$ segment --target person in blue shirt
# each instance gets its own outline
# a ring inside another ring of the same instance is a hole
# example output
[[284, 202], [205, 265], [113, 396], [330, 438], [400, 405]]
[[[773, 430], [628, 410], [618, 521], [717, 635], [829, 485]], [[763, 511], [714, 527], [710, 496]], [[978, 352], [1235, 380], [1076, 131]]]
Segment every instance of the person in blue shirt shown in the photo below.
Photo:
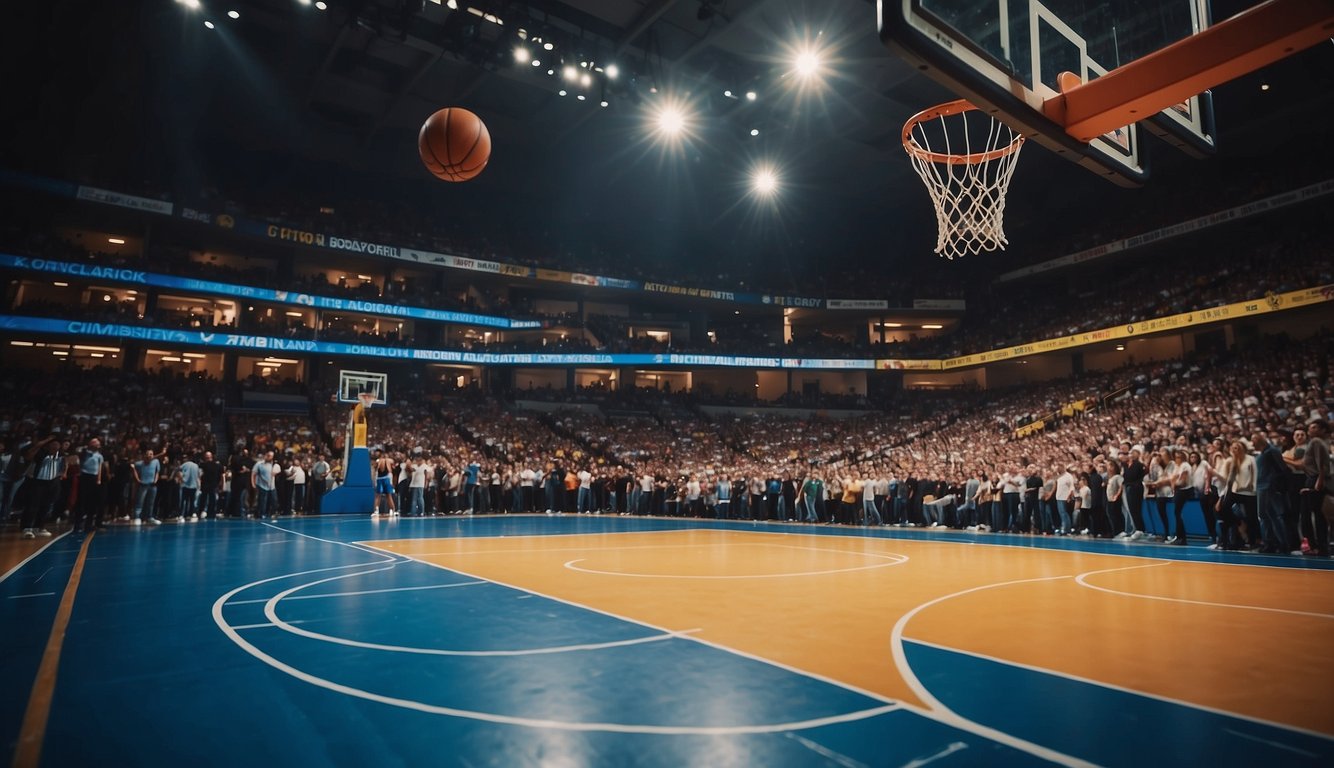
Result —
[[[1285, 543], [1289, 541], [1285, 520], [1288, 510], [1286, 482], [1289, 474], [1279, 447], [1269, 441], [1265, 435], [1258, 432], [1251, 436], [1252, 447], [1259, 452], [1256, 458], [1257, 477], [1256, 482], [1257, 508], [1264, 539], [1262, 553], [1285, 553], [1289, 551]], [[1299, 550], [1293, 554], [1301, 555]]]
[[277, 501], [274, 482], [275, 472], [273, 460], [274, 455], [272, 451], [268, 451], [253, 466], [251, 472], [251, 484], [256, 496], [255, 519], [263, 519], [267, 513], [276, 520], [277, 512]]
[[161, 522], [153, 515], [157, 492], [156, 486], [162, 465], [151, 448], [144, 452], [144, 458], [132, 465], [132, 469], [135, 483], [135, 504], [132, 525], [142, 525], [146, 519], [149, 524], [157, 525]]
[[481, 467], [476, 454], [474, 454], [471, 461], [467, 466], [465, 472], [465, 514], [471, 514], [478, 505], [477, 493], [478, 489], [478, 480]]

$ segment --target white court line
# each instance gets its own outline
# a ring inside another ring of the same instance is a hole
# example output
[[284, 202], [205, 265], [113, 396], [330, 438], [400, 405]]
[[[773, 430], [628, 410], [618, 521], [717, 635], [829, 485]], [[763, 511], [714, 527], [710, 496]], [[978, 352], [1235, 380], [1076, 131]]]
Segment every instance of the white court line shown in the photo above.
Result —
[[68, 530], [54, 537], [24, 559], [0, 576], [0, 584], [29, 562], [35, 558], [56, 542], [68, 535]]
[[[260, 628], [273, 627], [277, 625], [269, 623], [254, 623], [256, 624], [238, 625], [233, 625], [233, 629], [240, 630], [246, 630]], [[292, 623], [304, 623], [310, 620], [299, 620]]]
[[[1334, 736], [1287, 724], [1280, 723], [1187, 701], [1172, 698], [1040, 667], [962, 649], [945, 646], [918, 639], [907, 639], [912, 643], [970, 656], [993, 662], [1159, 701], [1328, 740], [1334, 740]], [[902, 648], [904, 626], [911, 617], [921, 610], [949, 599], [971, 593], [999, 587], [1056, 580], [1076, 577], [1069, 575], [1018, 580], [976, 587], [938, 598], [918, 606], [896, 623], [892, 639], [895, 662], [904, 678], [919, 696], [953, 715], [951, 711], [930, 694], [911, 671]], [[1155, 563], [1085, 572], [1082, 576], [1118, 571], [1169, 565], [1179, 562], [1174, 560], [1162, 560]]]
[[22, 599], [38, 597], [51, 596], [55, 595], [55, 592], [49, 592], [45, 593], [38, 593], [22, 595], [9, 596], [7, 599], [11, 600], [18, 599]]
[[[338, 598], [350, 596], [410, 591], [429, 590], [485, 584], [485, 581], [469, 581], [457, 583], [434, 585], [367, 590], [306, 595], [288, 596], [285, 600], [305, 600], [329, 598]], [[228, 603], [229, 606], [236, 605], [266, 603], [270, 598], [261, 598], [235, 601]]]
[[[946, 601], [972, 593], [1014, 585], [1051, 581], [1072, 578], [1068, 575], [1029, 578], [981, 585], [938, 597], [918, 605], [901, 616], [895, 624], [891, 633], [890, 644], [894, 662], [901, 676], [913, 691], [941, 721], [988, 736], [994, 740], [1054, 762], [1091, 768], [1094, 764], [965, 718], [951, 710], [932, 694], [915, 674], [907, 660], [904, 648], [903, 631], [909, 621], [923, 610]], [[1166, 565], [1163, 562], [1107, 570], [1119, 570]]]
[[844, 768], [870, 768], [864, 764], [848, 756], [831, 749], [823, 745], [792, 732], [788, 732], [785, 736], [795, 741], [804, 747], [832, 762], [836, 763]]
[[745, 575], [691, 575], [669, 574], [647, 574], [598, 570], [576, 566], [575, 563], [583, 562], [586, 558], [580, 558], [566, 562], [563, 567], [573, 571], [597, 575], [620, 577], [671, 579], [688, 580], [742, 580], [818, 576], [883, 568], [900, 565], [908, 561], [909, 557], [893, 553], [886, 555], [867, 553], [848, 553], [837, 550], [815, 550], [819, 551], [838, 551], [842, 554], [855, 554], [870, 557], [878, 557], [891, 561], [882, 563], [846, 568], [817, 571]]
[[1052, 676], [1183, 707], [1301, 734], [1326, 740], [1334, 741], [1333, 735], [1225, 710], [1210, 706], [1126, 687], [1111, 683], [1084, 677], [964, 649], [941, 645], [929, 641], [908, 638], [907, 642], [961, 655], [971, 656], [982, 660]]
[[1296, 615], [1327, 619], [1334, 619], [1334, 614], [1330, 614], [1241, 604], [1220, 603], [1214, 602], [1128, 592], [1095, 585], [1086, 580], [1087, 574], [1081, 574], [1074, 579], [1081, 586], [1094, 590], [1124, 597], [1214, 607], [1240, 609]]
[[1233, 735], [1264, 744], [1267, 746], [1286, 750], [1310, 758], [1318, 758], [1318, 755], [1309, 751], [1297, 748], [1287, 744], [1257, 737], [1253, 735], [1234, 730], [1226, 727], [1224, 731]]
[[[788, 732], [868, 719], [903, 708], [901, 704], [874, 693], [860, 691], [851, 686], [745, 654], [692, 637], [685, 638], [740, 656], [745, 656], [808, 678], [817, 679], [888, 703], [883, 706], [821, 718], [793, 722], [742, 726], [667, 726], [569, 722], [511, 716], [445, 707], [373, 693], [315, 676], [293, 667], [265, 653], [241, 637], [223, 616], [223, 609], [233, 596], [253, 587], [278, 580], [315, 573], [389, 563], [391, 568], [403, 561], [393, 557], [386, 557], [378, 563], [365, 563], [317, 569], [265, 578], [233, 589], [218, 598], [213, 605], [212, 613], [215, 623], [238, 647], [271, 667], [310, 684], [350, 696], [413, 710], [482, 721], [556, 730], [634, 733], [662, 735], [735, 735]], [[665, 632], [660, 628], [554, 598], [550, 599]], [[363, 551], [377, 551], [368, 547], [358, 547], [342, 542], [328, 542]], [[461, 573], [426, 561], [414, 561], [455, 573]], [[528, 590], [510, 589], [535, 594]], [[509, 586], [489, 579], [500, 586]]]
[[504, 657], [540, 655], [611, 648], [681, 638], [701, 630], [697, 629], [669, 632], [647, 637], [591, 644], [580, 644], [527, 649], [476, 651], [467, 651], [390, 645], [361, 641], [313, 632], [292, 626], [302, 621], [286, 622], [277, 615], [276, 606], [294, 592], [324, 583], [359, 576], [363, 574], [343, 574], [292, 587], [268, 599], [265, 604], [264, 613], [271, 623], [266, 626], [275, 626], [297, 635], [320, 641], [353, 647], [394, 652], [427, 655], [470, 657]]
[[904, 764], [903, 768], [920, 768], [937, 760], [945, 758], [954, 753], [968, 748], [967, 743], [955, 741], [949, 744], [941, 751], [925, 757], [915, 759]]

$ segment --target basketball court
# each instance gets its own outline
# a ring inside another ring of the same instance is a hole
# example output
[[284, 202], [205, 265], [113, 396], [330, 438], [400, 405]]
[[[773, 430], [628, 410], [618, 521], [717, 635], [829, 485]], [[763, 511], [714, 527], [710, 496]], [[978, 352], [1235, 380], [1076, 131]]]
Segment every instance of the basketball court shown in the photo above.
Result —
[[[194, 759], [328, 764], [374, 763], [523, 764], [718, 764], [1115, 764], [1183, 762], [1229, 765], [1324, 765], [1334, 753], [1334, 720], [1325, 705], [1334, 677], [1322, 660], [1334, 617], [1334, 571], [1329, 563], [1159, 546], [904, 530], [811, 528], [777, 524], [580, 516], [516, 516], [372, 521], [361, 515], [260, 524], [237, 521], [95, 534], [84, 547], [65, 535], [0, 582], [11, 660], [4, 704], [11, 745], [22, 726], [52, 764], [143, 764], [145, 739], [162, 765]], [[69, 607], [55, 679], [34, 678], [52, 639], [51, 623], [63, 602]], [[52, 686], [44, 736], [30, 732], [42, 685]]]

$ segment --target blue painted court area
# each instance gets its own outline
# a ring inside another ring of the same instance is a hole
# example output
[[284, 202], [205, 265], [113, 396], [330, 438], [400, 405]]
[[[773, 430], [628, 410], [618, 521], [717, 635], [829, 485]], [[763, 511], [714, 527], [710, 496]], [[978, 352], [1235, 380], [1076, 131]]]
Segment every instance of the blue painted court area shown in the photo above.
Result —
[[[1165, 761], [1224, 765], [1329, 764], [1332, 742], [911, 642], [906, 647], [914, 671], [959, 718], [940, 716], [690, 638], [355, 544], [379, 538], [536, 535], [717, 527], [751, 529], [753, 524], [654, 519], [509, 517], [372, 522], [363, 518], [298, 519], [271, 525], [234, 521], [99, 533], [92, 541], [66, 636], [42, 756], [44, 765], [701, 765], [1022, 765], [1046, 763], [1143, 764], [1148, 754]], [[4, 620], [3, 705], [6, 742], [12, 751], [58, 598], [0, 600]], [[64, 590], [79, 544], [67, 536], [0, 585], [0, 598], [33, 591], [38, 572], [56, 593]], [[1155, 707], [1162, 731], [1124, 733], [1117, 716], [1128, 707]], [[799, 529], [841, 536], [868, 534], [854, 529]], [[925, 532], [880, 530], [870, 535], [917, 537]], [[1265, 745], [1276, 739], [1293, 746], [1287, 753]]]

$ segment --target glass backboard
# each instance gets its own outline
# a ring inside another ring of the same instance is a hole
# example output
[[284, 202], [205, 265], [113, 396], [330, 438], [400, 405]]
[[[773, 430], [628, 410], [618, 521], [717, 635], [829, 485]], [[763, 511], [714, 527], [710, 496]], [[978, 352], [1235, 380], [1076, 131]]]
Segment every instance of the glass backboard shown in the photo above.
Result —
[[375, 396], [374, 405], [387, 405], [387, 374], [378, 372], [372, 372], [348, 370], [339, 370], [339, 377], [338, 400], [345, 403], [359, 403], [359, 394], [372, 392]]
[[1215, 142], [1209, 93], [1197, 95], [1144, 121], [1113, 131], [1085, 145], [1043, 115], [1042, 102], [1058, 93], [1058, 74], [1070, 71], [1086, 82], [1209, 27], [1209, 0], [901, 0], [879, 0], [880, 34], [887, 45], [932, 77], [1039, 143], [1067, 158], [1125, 185], [1140, 185], [1149, 175], [1139, 129], [1146, 129], [1174, 145], [1199, 157], [1211, 153]]

